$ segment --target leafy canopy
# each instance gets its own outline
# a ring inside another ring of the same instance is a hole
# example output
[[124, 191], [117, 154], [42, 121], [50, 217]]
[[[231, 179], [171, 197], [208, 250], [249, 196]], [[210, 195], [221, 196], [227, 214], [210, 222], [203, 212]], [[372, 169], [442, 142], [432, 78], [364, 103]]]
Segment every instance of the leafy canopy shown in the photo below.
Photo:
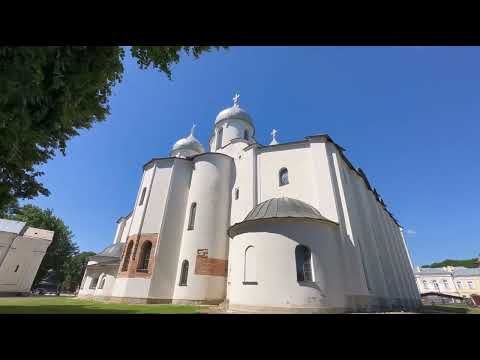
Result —
[[[0, 214], [6, 212], [8, 208], [15, 205], [17, 199], [31, 199], [41, 194], [48, 197], [50, 191], [37, 180], [43, 173], [35, 168], [47, 162], [58, 151], [65, 155], [67, 141], [79, 134], [79, 129], [90, 129], [95, 122], [104, 121], [110, 110], [108, 102], [113, 86], [122, 80], [123, 68], [124, 48], [117, 46], [100, 47], [90, 46], [51, 46], [47, 47], [0, 47]], [[201, 46], [131, 46], [130, 50], [141, 69], [152, 67], [167, 75], [171, 79], [171, 66], [179, 62], [182, 51], [197, 58], [203, 53], [221, 47]]]
[[437, 268], [449, 266], [458, 267], [474, 268], [479, 266], [477, 261], [479, 260], [477, 258], [473, 258], [471, 259], [457, 260], [451, 259], [447, 259], [441, 262], [435, 262], [429, 265], [427, 265], [421, 266], [424, 268]]

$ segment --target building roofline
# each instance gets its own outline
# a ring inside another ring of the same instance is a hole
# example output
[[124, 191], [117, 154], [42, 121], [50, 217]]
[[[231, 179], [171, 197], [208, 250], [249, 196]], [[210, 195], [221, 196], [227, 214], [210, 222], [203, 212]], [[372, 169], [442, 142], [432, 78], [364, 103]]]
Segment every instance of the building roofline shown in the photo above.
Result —
[[363, 179], [367, 189], [371, 191], [377, 201], [393, 221], [398, 227], [403, 228], [393, 214], [387, 209], [387, 206], [383, 200], [379, 195], [375, 188], [372, 187], [364, 171], [360, 168], [356, 169], [350, 161], [345, 154], [346, 149], [341, 146], [337, 143], [327, 134], [318, 134], [316, 135], [305, 136], [305, 140], [301, 140], [283, 143], [272, 145], [262, 145], [258, 143], [247, 146], [243, 151], [247, 151], [255, 145], [257, 145], [260, 149], [273, 148], [285, 145], [299, 144], [304, 143], [310, 143], [312, 139], [323, 139], [333, 144], [339, 151], [340, 155], [349, 168], [352, 170]]

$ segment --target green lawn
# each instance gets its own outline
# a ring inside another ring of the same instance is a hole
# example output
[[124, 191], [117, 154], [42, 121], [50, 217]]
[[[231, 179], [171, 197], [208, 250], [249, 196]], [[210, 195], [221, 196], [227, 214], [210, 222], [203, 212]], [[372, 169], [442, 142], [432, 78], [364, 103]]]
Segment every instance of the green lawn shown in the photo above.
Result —
[[143, 305], [106, 303], [95, 301], [65, 297], [19, 297], [17, 298], [0, 298], [0, 314], [188, 314], [199, 313], [203, 307], [187, 305], [173, 305], [169, 304], [161, 305], [153, 304]]
[[480, 314], [480, 308], [475, 308], [469, 307], [465, 305], [455, 305], [451, 304], [453, 305], [434, 305], [424, 306], [422, 307], [426, 310], [430, 310], [428, 309], [451, 313], [460, 314]]

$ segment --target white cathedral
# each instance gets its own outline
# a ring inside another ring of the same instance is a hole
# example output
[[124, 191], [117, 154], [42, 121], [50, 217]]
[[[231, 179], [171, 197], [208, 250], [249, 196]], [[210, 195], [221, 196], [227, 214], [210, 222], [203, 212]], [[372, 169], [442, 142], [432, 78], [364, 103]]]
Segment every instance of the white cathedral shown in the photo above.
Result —
[[217, 115], [207, 151], [195, 137], [193, 127], [189, 136], [175, 142], [169, 157], [155, 158], [144, 164], [141, 182], [132, 212], [118, 220], [113, 244], [90, 259], [78, 295], [112, 301], [141, 303], [168, 303], [221, 304], [230, 311], [276, 312], [344, 312], [413, 309], [421, 304], [411, 262], [401, 228], [361, 169], [356, 169], [345, 156], [343, 148], [326, 135], [307, 136], [304, 140], [278, 144], [274, 129], [272, 141], [267, 147], [256, 142], [254, 122], [249, 114], [239, 106], [236, 94], [233, 106], [222, 111]]

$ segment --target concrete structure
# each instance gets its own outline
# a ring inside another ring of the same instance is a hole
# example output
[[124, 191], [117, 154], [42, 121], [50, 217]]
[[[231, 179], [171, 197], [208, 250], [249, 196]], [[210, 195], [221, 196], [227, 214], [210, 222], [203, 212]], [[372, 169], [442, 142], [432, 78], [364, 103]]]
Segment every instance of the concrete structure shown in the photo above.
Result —
[[193, 127], [189, 136], [176, 142], [169, 157], [153, 159], [145, 164], [133, 212], [119, 219], [113, 245], [90, 260], [79, 296], [90, 296], [118, 301], [157, 303], [223, 303], [230, 309], [274, 312], [279, 311], [337, 312], [401, 308], [410, 309], [420, 306], [420, 298], [415, 282], [410, 259], [400, 227], [362, 170], [354, 168], [344, 154], [345, 150], [326, 135], [309, 136], [300, 141], [281, 143], [276, 139], [277, 131], [272, 131], [272, 143], [266, 147], [256, 142], [254, 123], [250, 115], [240, 107], [236, 95], [233, 106], [222, 111], [216, 117], [207, 152], [195, 137]]
[[446, 266], [448, 267], [436, 268], [423, 268], [417, 267], [414, 273], [418, 289], [421, 294], [425, 293], [434, 292], [458, 296], [465, 298], [471, 298], [472, 295], [480, 295], [480, 268], [470, 268]]
[[45, 254], [53, 238], [54, 232], [42, 229], [30, 227], [24, 222], [0, 219], [0, 296], [8, 296], [29, 293], [34, 279]]

